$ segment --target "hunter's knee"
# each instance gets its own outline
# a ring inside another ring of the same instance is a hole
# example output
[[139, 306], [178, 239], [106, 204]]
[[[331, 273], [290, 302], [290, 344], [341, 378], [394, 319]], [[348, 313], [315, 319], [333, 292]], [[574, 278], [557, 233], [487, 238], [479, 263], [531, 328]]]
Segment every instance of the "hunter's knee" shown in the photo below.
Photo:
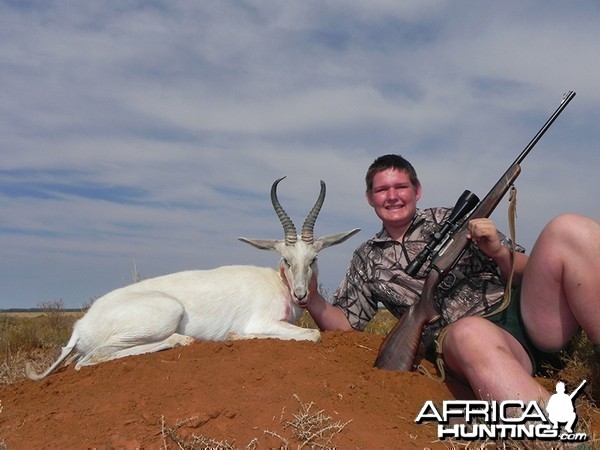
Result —
[[463, 361], [485, 350], [483, 345], [482, 338], [485, 334], [490, 322], [483, 318], [474, 316], [470, 316], [461, 319], [455, 322], [449, 327], [443, 344], [444, 354], [451, 354], [455, 358]]
[[585, 238], [587, 239], [594, 236], [600, 237], [600, 225], [590, 218], [576, 214], [562, 214], [551, 220], [546, 226], [545, 231], [555, 234], [563, 239], [567, 236], [572, 236], [575, 238]]

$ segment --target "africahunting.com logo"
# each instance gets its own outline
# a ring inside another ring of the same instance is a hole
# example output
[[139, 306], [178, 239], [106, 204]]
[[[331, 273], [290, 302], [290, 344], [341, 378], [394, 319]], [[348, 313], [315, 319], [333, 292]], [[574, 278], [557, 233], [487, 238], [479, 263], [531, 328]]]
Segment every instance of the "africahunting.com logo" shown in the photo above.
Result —
[[492, 401], [464, 401], [458, 400], [444, 401], [441, 408], [436, 407], [431, 400], [425, 403], [414, 421], [419, 424], [429, 421], [438, 422], [437, 435], [439, 439], [479, 440], [484, 439], [508, 439], [519, 440], [530, 439], [572, 441], [580, 442], [588, 440], [587, 433], [574, 431], [574, 426], [578, 419], [572, 401], [586, 382], [585, 380], [570, 394], [565, 393], [565, 384], [561, 382], [556, 383], [556, 393], [551, 396], [545, 407], [533, 401], [527, 403], [519, 400], [498, 402]]

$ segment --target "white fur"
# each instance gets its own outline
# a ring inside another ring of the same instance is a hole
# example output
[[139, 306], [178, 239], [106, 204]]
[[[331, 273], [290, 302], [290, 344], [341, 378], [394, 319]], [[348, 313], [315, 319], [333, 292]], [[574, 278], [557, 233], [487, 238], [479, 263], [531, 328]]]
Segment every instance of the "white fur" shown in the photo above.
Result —
[[27, 376], [33, 380], [40, 380], [52, 372], [71, 355], [69, 362], [76, 362], [75, 369], [126, 356], [158, 351], [192, 343], [195, 339], [219, 341], [227, 339], [268, 338], [320, 341], [319, 330], [302, 328], [293, 325], [300, 316], [307, 301], [308, 285], [316, 266], [316, 254], [323, 248], [343, 242], [359, 230], [355, 230], [321, 238], [307, 244], [301, 240], [291, 245], [280, 241], [240, 239], [259, 248], [273, 250], [283, 255], [279, 270], [249, 266], [225, 266], [210, 270], [185, 271], [145, 280], [113, 291], [96, 300], [84, 317], [75, 323], [72, 336], [59, 357], [44, 373], [38, 375], [28, 363], [26, 369]]

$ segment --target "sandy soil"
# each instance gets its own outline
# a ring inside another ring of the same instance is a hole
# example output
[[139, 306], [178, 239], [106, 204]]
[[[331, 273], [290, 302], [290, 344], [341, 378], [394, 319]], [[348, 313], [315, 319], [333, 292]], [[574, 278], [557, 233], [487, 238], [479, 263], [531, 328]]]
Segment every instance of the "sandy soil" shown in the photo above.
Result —
[[[188, 347], [118, 360], [76, 371], [67, 366], [39, 382], [26, 381], [0, 388], [0, 398], [3, 410], [0, 414], [0, 439], [4, 439], [8, 449], [82, 449], [87, 448], [110, 449], [176, 449], [181, 447], [167, 435], [171, 429], [178, 439], [202, 436], [243, 448], [279, 448], [285, 438], [293, 449], [302, 443], [294, 437], [294, 425], [309, 420], [296, 417], [303, 411], [317, 422], [318, 430], [330, 425], [344, 426], [341, 431], [335, 431], [329, 445], [340, 449], [415, 448], [451, 448], [451, 443], [436, 441], [436, 425], [429, 423], [418, 425], [413, 421], [427, 400], [439, 402], [467, 395], [464, 387], [454, 382], [443, 384], [435, 382], [420, 374], [383, 371], [372, 367], [382, 338], [373, 334], [351, 332], [347, 333], [324, 333], [322, 343], [291, 342], [272, 340], [222, 342], [198, 342]], [[600, 433], [600, 416], [592, 411], [592, 427], [597, 437]]]

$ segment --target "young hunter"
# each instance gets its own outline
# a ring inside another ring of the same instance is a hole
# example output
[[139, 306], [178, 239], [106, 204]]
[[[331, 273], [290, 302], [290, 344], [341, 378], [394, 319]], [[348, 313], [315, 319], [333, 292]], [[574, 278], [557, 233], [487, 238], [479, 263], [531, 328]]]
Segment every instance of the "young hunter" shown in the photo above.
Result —
[[[592, 220], [575, 214], [566, 214], [553, 219], [542, 231], [529, 255], [518, 245], [514, 260], [513, 292], [509, 306], [501, 312], [494, 313], [501, 303], [511, 267], [510, 242], [488, 218], [473, 219], [468, 223], [470, 244], [454, 268], [442, 281], [436, 290], [435, 301], [441, 319], [423, 330], [422, 341], [430, 349], [442, 328], [448, 326], [442, 343], [443, 359], [446, 367], [457, 378], [468, 384], [476, 397], [487, 400], [547, 401], [551, 395], [531, 377], [542, 354], [562, 350], [581, 327], [600, 353], [600, 225]], [[403, 270], [423, 248], [436, 228], [449, 214], [452, 209], [440, 207], [420, 210], [417, 206], [423, 189], [412, 165], [400, 155], [384, 155], [375, 160], [366, 174], [366, 200], [382, 222], [382, 230], [356, 249], [345, 277], [330, 304], [317, 292], [317, 279], [313, 280], [307, 309], [322, 330], [363, 330], [376, 313], [380, 302], [397, 318], [419, 299], [427, 271], [427, 262], [414, 279]]]

